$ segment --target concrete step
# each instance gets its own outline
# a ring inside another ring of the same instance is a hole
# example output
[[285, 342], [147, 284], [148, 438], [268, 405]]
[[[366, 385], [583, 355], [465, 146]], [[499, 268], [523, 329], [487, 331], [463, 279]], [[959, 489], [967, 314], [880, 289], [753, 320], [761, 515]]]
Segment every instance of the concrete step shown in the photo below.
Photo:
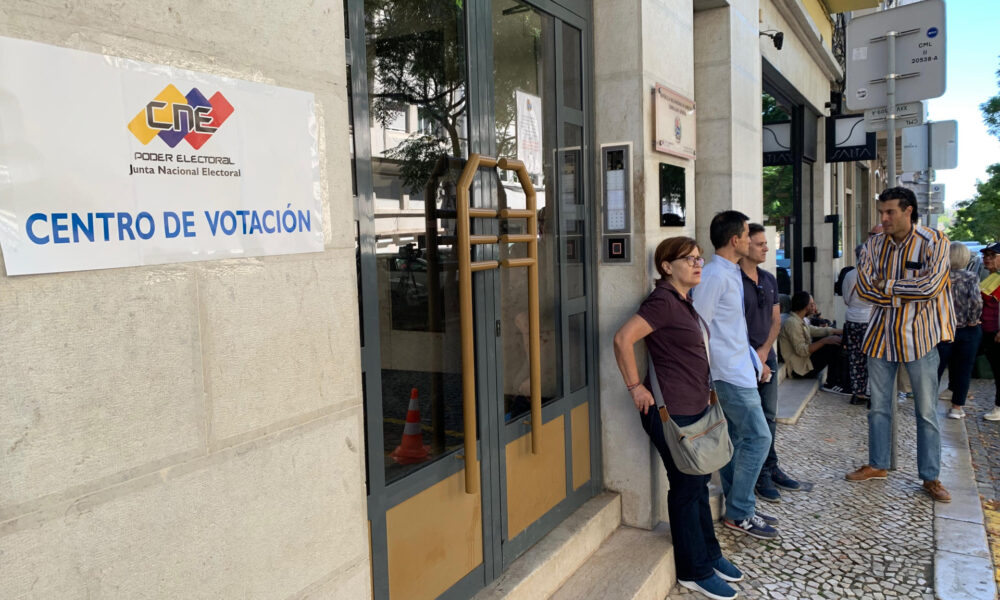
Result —
[[621, 503], [619, 494], [605, 492], [593, 498], [587, 502], [521, 556], [492, 584], [474, 596], [474, 600], [538, 600], [550, 597], [577, 571], [619, 526], [621, 522]]
[[802, 379], [788, 378], [783, 380], [779, 385], [777, 414], [775, 419], [778, 423], [794, 425], [798, 420], [810, 400], [814, 397], [818, 390], [820, 381], [824, 374], [816, 378]]
[[642, 530], [623, 526], [618, 528], [551, 598], [557, 600], [661, 600], [666, 597], [675, 582], [676, 576], [673, 558], [673, 549], [667, 525], [662, 523], [652, 531]]

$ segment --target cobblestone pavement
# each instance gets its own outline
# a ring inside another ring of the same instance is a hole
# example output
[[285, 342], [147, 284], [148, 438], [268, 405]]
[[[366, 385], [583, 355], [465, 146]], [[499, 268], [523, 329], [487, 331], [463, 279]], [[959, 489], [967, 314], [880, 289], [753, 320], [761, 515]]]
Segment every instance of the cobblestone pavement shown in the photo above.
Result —
[[[812, 492], [782, 492], [783, 501], [777, 505], [758, 500], [758, 510], [779, 517], [780, 538], [770, 541], [758, 540], [717, 525], [717, 534], [725, 555], [748, 576], [738, 585], [740, 598], [815, 599], [861, 598], [879, 600], [902, 598], [933, 599], [933, 564], [934, 542], [932, 500], [921, 490], [916, 468], [915, 429], [912, 400], [899, 404], [899, 431], [898, 470], [890, 473], [888, 480], [854, 483], [844, 480], [844, 474], [867, 462], [867, 410], [862, 406], [851, 406], [844, 398], [821, 392], [813, 398], [796, 425], [778, 425], [777, 448], [781, 466], [794, 477], [816, 483]], [[704, 598], [676, 584], [668, 598]]]
[[[967, 416], [965, 422], [969, 440], [973, 465], [986, 520], [988, 538], [994, 558], [994, 567], [1000, 564], [1000, 506], [1000, 422], [985, 421], [981, 416], [994, 407], [994, 381], [987, 379], [973, 379], [966, 405]], [[995, 577], [1000, 591], [1000, 570], [995, 570]]]
[[994, 380], [980, 379], [973, 379], [966, 405], [967, 418], [965, 420], [979, 490], [983, 500], [1000, 500], [1000, 422], [985, 421], [981, 416], [994, 407]]

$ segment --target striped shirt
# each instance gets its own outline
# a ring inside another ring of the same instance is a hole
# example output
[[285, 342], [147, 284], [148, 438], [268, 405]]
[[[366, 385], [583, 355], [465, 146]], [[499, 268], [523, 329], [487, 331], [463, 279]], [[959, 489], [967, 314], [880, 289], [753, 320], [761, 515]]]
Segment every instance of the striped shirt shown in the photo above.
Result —
[[911, 362], [934, 350], [939, 341], [950, 341], [954, 338], [955, 318], [950, 291], [949, 266], [949, 240], [942, 232], [914, 224], [909, 235], [898, 245], [889, 234], [875, 234], [864, 245], [858, 264], [858, 295], [874, 306], [862, 348], [867, 355], [893, 362]]

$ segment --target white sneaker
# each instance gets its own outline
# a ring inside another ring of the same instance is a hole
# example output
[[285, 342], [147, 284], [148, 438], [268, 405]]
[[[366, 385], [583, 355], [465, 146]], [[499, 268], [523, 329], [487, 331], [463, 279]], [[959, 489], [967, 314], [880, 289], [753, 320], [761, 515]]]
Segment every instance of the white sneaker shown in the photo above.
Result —
[[939, 399], [944, 400], [950, 400], [953, 398], [953, 394], [952, 390], [948, 389], [946, 389], [940, 393], [939, 398]]
[[953, 407], [948, 411], [947, 416], [948, 418], [957, 419], [961, 419], [966, 416], [963, 409], [960, 407]]
[[1000, 406], [997, 406], [985, 414], [984, 415], [984, 419], [991, 421], [1000, 421]]

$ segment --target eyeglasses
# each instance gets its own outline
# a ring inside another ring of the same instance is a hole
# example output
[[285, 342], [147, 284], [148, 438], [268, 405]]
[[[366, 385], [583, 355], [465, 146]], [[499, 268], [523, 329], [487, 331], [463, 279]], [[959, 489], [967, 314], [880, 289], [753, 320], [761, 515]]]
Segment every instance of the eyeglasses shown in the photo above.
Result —
[[763, 308], [765, 305], [766, 296], [765, 289], [759, 284], [755, 286], [755, 291], [757, 299], [758, 308]]
[[705, 258], [698, 256], [693, 256], [689, 255], [675, 259], [676, 260], [685, 260], [690, 267], [702, 267], [705, 263]]

